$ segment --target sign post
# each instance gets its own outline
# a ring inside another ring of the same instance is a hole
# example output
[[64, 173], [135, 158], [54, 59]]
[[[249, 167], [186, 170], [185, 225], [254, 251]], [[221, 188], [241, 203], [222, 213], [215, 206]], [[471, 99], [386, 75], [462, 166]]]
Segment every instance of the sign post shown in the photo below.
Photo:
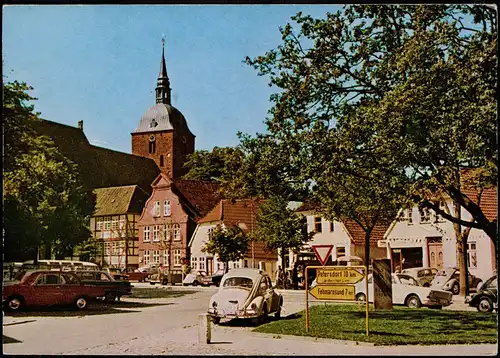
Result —
[[[365, 294], [366, 300], [365, 304], [366, 312], [366, 335], [368, 336], [369, 332], [368, 327], [369, 302], [368, 295], [368, 271], [366, 266], [310, 266], [306, 268], [305, 276], [306, 306], [306, 332], [309, 332], [309, 294], [320, 301], [329, 301], [336, 300], [353, 301], [356, 299], [355, 284], [365, 278]], [[316, 285], [309, 289], [308, 274], [308, 269], [316, 269]], [[325, 259], [319, 261], [326, 263], [329, 252]]]

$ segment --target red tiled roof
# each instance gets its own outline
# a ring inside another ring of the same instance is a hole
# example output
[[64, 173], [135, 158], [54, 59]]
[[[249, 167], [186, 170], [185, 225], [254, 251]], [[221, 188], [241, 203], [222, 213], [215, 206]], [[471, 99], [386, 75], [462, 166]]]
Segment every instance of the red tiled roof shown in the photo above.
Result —
[[175, 188], [187, 202], [190, 207], [195, 210], [194, 214], [198, 217], [203, 218], [218, 202], [220, 199], [219, 185], [213, 182], [197, 180], [188, 180], [174, 179], [173, 182]]
[[[259, 206], [263, 204], [265, 200], [259, 199], [258, 200], [246, 199], [234, 200], [222, 199], [207, 215], [198, 221], [198, 223], [217, 222], [223, 222], [225, 226], [230, 226], [235, 225], [241, 227], [245, 233], [251, 231], [255, 228], [257, 215]], [[271, 252], [266, 250], [265, 243], [257, 241], [253, 242], [253, 256], [257, 259], [276, 258], [276, 252]], [[249, 248], [247, 253], [247, 257], [252, 257], [252, 244], [249, 244]]]
[[[352, 220], [344, 220], [342, 221], [348, 233], [352, 240], [355, 245], [364, 245], [365, 241], [365, 232], [359, 224]], [[377, 224], [374, 228], [371, 234], [370, 239], [370, 246], [376, 245], [378, 240], [382, 240], [385, 233], [389, 227], [391, 223], [390, 222], [382, 224]]]
[[316, 211], [319, 207], [319, 204], [306, 199], [306, 200], [294, 211], [299, 212]]
[[[479, 205], [484, 214], [488, 220], [493, 221], [497, 220], [498, 212], [498, 198], [497, 187], [493, 187], [484, 189], [482, 193]], [[479, 193], [477, 189], [471, 189], [467, 188], [462, 190], [463, 195], [464, 194], [475, 203], [477, 204], [478, 200], [478, 195]]]

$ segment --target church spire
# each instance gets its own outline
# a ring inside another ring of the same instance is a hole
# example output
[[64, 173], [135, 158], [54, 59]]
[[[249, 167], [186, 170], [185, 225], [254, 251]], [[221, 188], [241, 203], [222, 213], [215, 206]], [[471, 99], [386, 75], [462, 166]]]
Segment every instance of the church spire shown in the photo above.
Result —
[[157, 104], [161, 103], [166, 104], [171, 104], [171, 91], [170, 84], [167, 73], [166, 68], [166, 63], [164, 53], [164, 47], [165, 41], [162, 37], [162, 55], [159, 76], [157, 81], [156, 94], [156, 102]]

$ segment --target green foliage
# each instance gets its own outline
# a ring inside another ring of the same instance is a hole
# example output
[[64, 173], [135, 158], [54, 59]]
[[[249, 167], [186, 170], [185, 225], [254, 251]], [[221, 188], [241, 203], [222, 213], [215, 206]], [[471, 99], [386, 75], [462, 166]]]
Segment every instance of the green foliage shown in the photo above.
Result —
[[288, 202], [282, 197], [273, 196], [267, 200], [259, 207], [256, 220], [256, 230], [252, 233], [252, 237], [265, 243], [266, 247], [270, 250], [280, 250], [282, 255], [285, 255], [285, 250], [290, 249], [297, 251], [312, 238], [313, 233], [307, 233], [307, 225], [306, 218], [297, 214], [291, 209], [288, 208]]
[[33, 88], [16, 81], [4, 84], [4, 137], [5, 141], [4, 154], [4, 225], [5, 233], [4, 254], [6, 258], [18, 259], [32, 253], [34, 249], [42, 245], [52, 248], [57, 257], [66, 256], [75, 245], [90, 236], [87, 224], [94, 208], [95, 200], [91, 191], [86, 189], [80, 178], [77, 167], [60, 153], [48, 137], [38, 135], [34, 128], [35, 123], [40, 120], [37, 114], [33, 112], [33, 106], [26, 102], [34, 100], [27, 92]]
[[[362, 226], [368, 238], [375, 223], [393, 219], [398, 208], [410, 199], [437, 212], [444, 217], [465, 226], [481, 228], [496, 242], [496, 223], [485, 218], [480, 207], [466, 196], [456, 178], [460, 168], [472, 168], [476, 174], [468, 185], [480, 189], [495, 184], [498, 178], [496, 140], [496, 82], [497, 75], [496, 12], [484, 6], [441, 5], [435, 6], [352, 5], [318, 20], [300, 13], [291, 18], [296, 22], [280, 29], [283, 42], [275, 49], [253, 59], [247, 57], [245, 62], [270, 79], [269, 85], [280, 89], [270, 97], [273, 104], [266, 122], [268, 133], [244, 141], [258, 143], [258, 153], [264, 153], [260, 163], [261, 171], [281, 166], [280, 179], [287, 183], [308, 183], [325, 216], [329, 218], [352, 219]], [[440, 190], [466, 209], [476, 219], [472, 223], [449, 215], [429, 200], [427, 193]]]
[[[310, 307], [309, 315], [310, 332], [305, 332], [305, 315], [303, 311], [296, 319], [277, 320], [254, 329], [258, 332], [288, 335], [305, 336], [375, 343], [377, 345], [419, 345], [496, 343], [498, 331], [496, 315], [489, 313], [444, 310], [418, 309], [411, 309], [404, 307], [396, 307], [392, 310], [374, 310], [370, 307], [369, 320], [369, 336], [365, 332], [365, 305], [339, 304], [317, 305]], [[325, 327], [335, 327], [335, 329], [325, 329]]]
[[217, 255], [219, 261], [224, 262], [227, 272], [227, 263], [230, 261], [236, 261], [242, 259], [248, 251], [248, 238], [240, 227], [236, 226], [230, 226], [226, 228], [218, 224], [209, 235], [209, 239], [202, 248], [202, 252], [208, 253], [212, 255]]
[[184, 167], [190, 170], [182, 177], [185, 179], [215, 181], [222, 181], [228, 177], [232, 172], [234, 170], [238, 168], [243, 158], [243, 153], [238, 148], [226, 147], [220, 148], [215, 146], [211, 152], [204, 150], [198, 150], [193, 153], [188, 155]]

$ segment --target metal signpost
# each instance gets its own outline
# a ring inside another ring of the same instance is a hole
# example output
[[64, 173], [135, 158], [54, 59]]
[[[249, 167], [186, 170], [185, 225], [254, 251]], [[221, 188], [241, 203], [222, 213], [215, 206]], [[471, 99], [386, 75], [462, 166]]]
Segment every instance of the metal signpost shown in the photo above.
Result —
[[[356, 293], [354, 285], [365, 278], [365, 295], [366, 299], [365, 303], [366, 313], [366, 335], [369, 336], [368, 317], [369, 312], [368, 283], [368, 271], [366, 266], [310, 266], [306, 268], [305, 276], [306, 306], [306, 331], [309, 332], [309, 293], [319, 301], [328, 301], [337, 300], [354, 301]], [[316, 285], [309, 290], [308, 273], [308, 269], [316, 269]]]

